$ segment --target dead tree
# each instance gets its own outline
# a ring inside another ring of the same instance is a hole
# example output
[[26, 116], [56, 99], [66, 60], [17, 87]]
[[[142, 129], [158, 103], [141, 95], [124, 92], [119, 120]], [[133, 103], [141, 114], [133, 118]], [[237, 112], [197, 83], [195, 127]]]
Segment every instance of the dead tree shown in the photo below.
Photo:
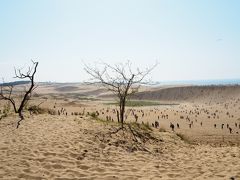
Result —
[[30, 84], [28, 88], [25, 88], [25, 90], [20, 98], [19, 105], [16, 103], [15, 98], [19, 97], [19, 96], [13, 93], [14, 85], [10, 83], [3, 83], [0, 87], [1, 88], [0, 93], [0, 99], [5, 100], [10, 102], [14, 110], [14, 112], [18, 114], [20, 119], [17, 123], [17, 129], [20, 125], [20, 123], [23, 119], [24, 120], [23, 112], [24, 108], [29, 100], [30, 100], [32, 93], [36, 87], [35, 82], [35, 75], [37, 71], [38, 63], [39, 62], [36, 62], [32, 61], [32, 66], [27, 69], [29, 70], [25, 73], [23, 73], [21, 69], [15, 69], [15, 78], [23, 80], [29, 80], [29, 84]]
[[121, 124], [121, 128], [123, 128], [124, 120], [125, 109], [126, 103], [130, 96], [137, 92], [141, 84], [146, 84], [146, 82], [143, 82], [147, 75], [156, 67], [157, 63], [153, 66], [151, 68], [147, 68], [144, 70], [139, 70], [138, 67], [134, 73], [133, 71], [130, 63], [128, 60], [128, 62], [124, 64], [120, 64], [110, 65], [106, 63], [100, 63], [101, 68], [96, 68], [98, 67], [93, 68], [86, 65], [85, 66], [85, 71], [92, 77], [91, 81], [94, 83], [100, 84], [108, 90], [110, 91], [117, 97], [118, 101], [119, 111], [117, 111], [117, 118], [120, 122]]

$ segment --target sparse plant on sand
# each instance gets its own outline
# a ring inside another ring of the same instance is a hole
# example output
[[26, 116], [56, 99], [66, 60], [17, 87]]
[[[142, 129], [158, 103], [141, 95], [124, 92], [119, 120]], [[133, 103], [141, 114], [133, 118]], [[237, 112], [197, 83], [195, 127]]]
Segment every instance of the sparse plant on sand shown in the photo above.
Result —
[[[129, 99], [131, 95], [135, 94], [139, 89], [142, 84], [146, 84], [149, 82], [144, 82], [146, 77], [157, 65], [157, 63], [153, 66], [144, 70], [139, 70], [138, 67], [134, 73], [129, 61], [124, 64], [120, 64], [110, 65], [105, 63], [101, 63], [100, 66], [93, 68], [85, 65], [85, 70], [92, 78], [91, 80], [93, 84], [99, 84], [106, 88], [106, 89], [114, 94], [117, 99], [117, 101], [119, 108], [116, 112], [118, 123], [120, 123], [120, 127], [109, 133], [110, 135], [117, 134], [122, 130], [122, 136], [127, 133], [127, 134], [131, 134], [130, 137], [131, 141], [135, 144], [130, 148], [141, 150], [148, 151], [144, 146], [145, 142], [149, 140], [156, 140], [151, 134], [151, 129], [149, 125], [138, 126], [137, 124], [133, 125], [133, 124], [124, 122], [125, 114], [125, 110], [126, 104]], [[102, 68], [98, 68], [102, 66]]]
[[86, 65], [85, 66], [85, 70], [92, 78], [93, 83], [97, 83], [102, 85], [109, 91], [110, 91], [117, 97], [118, 101], [119, 110], [117, 110], [117, 116], [118, 122], [122, 123], [121, 124], [121, 128], [123, 128], [126, 102], [128, 101], [130, 96], [137, 92], [141, 84], [145, 84], [148, 82], [144, 82], [144, 80], [149, 73], [155, 68], [157, 64], [156, 64], [150, 68], [146, 68], [145, 70], [140, 70], [137, 68], [136, 72], [133, 72], [133, 70], [129, 61], [127, 63], [123, 64], [118, 64], [112, 65], [105, 63], [100, 63], [99, 67], [102, 65], [102, 68], [97, 68], [98, 67], [93, 68]]
[[29, 105], [31, 106], [27, 107], [27, 109], [30, 113], [31, 114], [37, 114], [35, 115], [39, 114], [43, 114], [47, 113], [51, 115], [56, 115], [57, 114], [56, 111], [48, 108], [43, 108], [37, 105]]
[[8, 115], [10, 111], [10, 104], [8, 101], [5, 105], [4, 103], [3, 109], [0, 113], [0, 120], [8, 116]]
[[[128, 102], [127, 100], [125, 105], [129, 107], [135, 107], [150, 106], [154, 106], [163, 105], [158, 102], [153, 101], [139, 100], [129, 100]], [[108, 105], [119, 105], [119, 103], [113, 102], [111, 103], [105, 103]]]
[[3, 114], [8, 114], [10, 111], [10, 103], [8, 101], [5, 105], [4, 103], [3, 110]]
[[[15, 85], [10, 83], [4, 83], [1, 85], [0, 86], [0, 100], [4, 100], [9, 102], [12, 106], [14, 110], [14, 112], [18, 114], [20, 119], [17, 123], [17, 129], [20, 125], [20, 123], [23, 119], [24, 121], [23, 111], [24, 109], [31, 97], [32, 93], [36, 87], [35, 82], [35, 75], [37, 71], [38, 63], [39, 62], [36, 62], [32, 61], [32, 66], [28, 68], [27, 72], [23, 73], [21, 69], [15, 69], [15, 78], [22, 80], [28, 80], [30, 85], [27, 88], [25, 85], [25, 89], [22, 93], [21, 91], [21, 96], [15, 92], [14, 93], [14, 89]], [[16, 102], [16, 100], [21, 103], [18, 105]]]
[[131, 122], [133, 123], [128, 123], [133, 127], [137, 127], [142, 129], [143, 130], [148, 131], [152, 131], [153, 130], [151, 126], [150, 126], [148, 122], [146, 123], [142, 123], [142, 124], [135, 122]]
[[95, 112], [91, 112], [90, 115], [93, 119], [96, 119], [98, 116], [99, 115]]

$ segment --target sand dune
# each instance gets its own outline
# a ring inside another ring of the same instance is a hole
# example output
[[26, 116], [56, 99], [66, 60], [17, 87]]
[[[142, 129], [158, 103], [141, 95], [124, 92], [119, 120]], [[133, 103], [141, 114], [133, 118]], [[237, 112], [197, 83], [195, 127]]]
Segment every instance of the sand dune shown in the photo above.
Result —
[[79, 88], [75, 86], [65, 86], [61, 87], [55, 88], [56, 91], [63, 92], [69, 92], [70, 90], [70, 92], [79, 90]]
[[[129, 152], [124, 147], [128, 145], [117, 146], [114, 142], [123, 139], [120, 137], [110, 138], [104, 135], [112, 126], [88, 119], [82, 119], [78, 117], [72, 118], [68, 118], [44, 115], [27, 118], [23, 123], [20, 129], [16, 130], [14, 124], [15, 118], [4, 119], [0, 125], [1, 130], [0, 149], [0, 178], [3, 179], [228, 179], [231, 177], [240, 178], [240, 166], [239, 162], [240, 158], [240, 151], [239, 147], [218, 147], [190, 145], [183, 142], [175, 134], [166, 132], [166, 133], [155, 132], [157, 137], [161, 137], [162, 141], [156, 144], [146, 144], [147, 148], [152, 149], [151, 153], [141, 151]], [[102, 140], [103, 136], [107, 139]]]
[[236, 97], [240, 98], [240, 86], [236, 85], [237, 86], [192, 86], [176, 87], [164, 88], [157, 90], [148, 91], [137, 93], [134, 97], [134, 98], [139, 99], [158, 100], [171, 101], [178, 101], [197, 100], [212, 99], [216, 98], [219, 100], [229, 98], [227, 99]]
[[[158, 100], [177, 103], [173, 105], [166, 105], [139, 107], [126, 107], [128, 117], [126, 122], [135, 122], [133, 112], [139, 116], [138, 123], [151, 126], [152, 131], [139, 131], [145, 139], [138, 138], [135, 141], [130, 131], [120, 131], [115, 134], [110, 134], [118, 127], [116, 117], [113, 111], [117, 107], [105, 103], [105, 97], [101, 100], [96, 99], [92, 101], [79, 98], [82, 93], [87, 93], [86, 99], [94, 96], [99, 97], [105, 92], [95, 86], [70, 85], [78, 88], [77, 92], [71, 93], [66, 88], [66, 92], [57, 92], [54, 88], [65, 87], [69, 85], [58, 84], [59, 85], [41, 85], [38, 90], [39, 96], [34, 96], [31, 102], [37, 104], [44, 102], [41, 107], [55, 111], [56, 115], [43, 114], [39, 115], [30, 115], [25, 111], [26, 118], [22, 123], [19, 129], [15, 129], [18, 117], [12, 114], [0, 120], [0, 179], [70, 179], [173, 179], [221, 179], [240, 178], [240, 95], [239, 86], [171, 87], [156, 89], [147, 88], [142, 92], [138, 93], [136, 97], [143, 99]], [[91, 119], [90, 113], [99, 112], [98, 120]], [[176, 125], [177, 123], [181, 126], [173, 131], [169, 126], [170, 122]], [[156, 121], [160, 122], [160, 128], [155, 128], [150, 125]], [[113, 122], [107, 121], [107, 117], [113, 119]], [[3, 111], [3, 103], [1, 102], [0, 110]], [[233, 129], [231, 134], [227, 125]], [[220, 128], [223, 123], [225, 128]], [[188, 124], [192, 124], [191, 129]]]
[[[203, 100], [214, 99], [221, 100], [233, 98], [240, 98], [240, 85], [222, 85], [216, 86], [218, 85], [212, 86], [184, 86], [168, 86], [158, 87], [142, 86], [137, 94], [132, 97], [135, 99], [147, 100], [170, 101], [180, 101], [199, 100]], [[114, 97], [110, 93], [103, 88], [98, 85], [74, 84], [70, 84], [64, 83], [66, 84], [53, 84], [49, 85], [44, 84], [40, 84], [36, 92], [41, 94], [56, 93], [56, 94], [60, 93], [73, 93], [76, 95], [80, 94], [80, 95], [103, 98], [109, 98]]]

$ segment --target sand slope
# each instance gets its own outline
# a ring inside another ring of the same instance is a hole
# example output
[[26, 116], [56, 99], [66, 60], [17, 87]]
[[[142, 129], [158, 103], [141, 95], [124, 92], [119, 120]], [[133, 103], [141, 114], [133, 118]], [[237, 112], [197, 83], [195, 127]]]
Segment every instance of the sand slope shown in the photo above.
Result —
[[156, 136], [161, 138], [164, 141], [154, 144], [147, 144], [147, 147], [152, 150], [157, 149], [151, 153], [139, 151], [131, 152], [127, 151], [123, 146], [117, 146], [112, 143], [120, 137], [115, 137], [112, 139], [101, 140], [110, 127], [110, 125], [92, 120], [78, 117], [71, 117], [43, 115], [39, 115], [26, 119], [18, 130], [15, 129], [15, 117], [3, 119], [0, 123], [0, 155], [0, 179], [132, 179], [228, 179], [231, 177], [240, 178], [240, 147], [212, 147], [204, 145], [190, 145], [183, 142], [173, 133], [161, 133], [156, 131]]
[[202, 100], [214, 99], [221, 100], [233, 98], [240, 98], [240, 86], [238, 85], [234, 85], [232, 86], [184, 86], [176, 87], [162, 88], [157, 90], [155, 89], [148, 91], [138, 93], [133, 97], [137, 99], [160, 100], [171, 101]]

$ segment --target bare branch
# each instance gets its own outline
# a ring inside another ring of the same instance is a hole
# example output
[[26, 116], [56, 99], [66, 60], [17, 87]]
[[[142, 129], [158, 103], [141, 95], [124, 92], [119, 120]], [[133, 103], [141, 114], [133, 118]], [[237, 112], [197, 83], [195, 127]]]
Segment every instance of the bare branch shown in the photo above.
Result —
[[0, 99], [8, 101], [11, 103], [14, 109], [15, 113], [18, 113], [20, 119], [17, 124], [17, 128], [19, 127], [20, 123], [24, 118], [23, 114], [23, 110], [30, 98], [32, 93], [36, 88], [34, 80], [35, 75], [37, 71], [38, 63], [39, 62], [34, 62], [32, 59], [32, 66], [28, 68], [27, 72], [25, 73], [22, 72], [22, 69], [14, 69], [15, 73], [15, 78], [22, 79], [29, 79], [30, 83], [30, 85], [28, 88], [24, 87], [25, 91], [22, 93], [24, 93], [23, 97], [20, 102], [18, 109], [16, 103], [13, 97], [13, 90], [14, 86], [12, 85], [4, 86], [4, 82], [2, 86], [1, 84]]
[[118, 97], [119, 101], [120, 117], [122, 125], [123, 125], [126, 101], [129, 96], [137, 92], [140, 86], [145, 78], [157, 65], [157, 63], [153, 66], [149, 68], [147, 68], [143, 71], [137, 68], [136, 72], [134, 74], [132, 70], [130, 61], [127, 61], [124, 65], [123, 63], [112, 65], [105, 63], [101, 63], [99, 64], [103, 67], [102, 70], [99, 68], [93, 68], [85, 64], [85, 66], [84, 70], [91, 76], [91, 80], [95, 83], [97, 83], [103, 85], [106, 89], [110, 91]]

